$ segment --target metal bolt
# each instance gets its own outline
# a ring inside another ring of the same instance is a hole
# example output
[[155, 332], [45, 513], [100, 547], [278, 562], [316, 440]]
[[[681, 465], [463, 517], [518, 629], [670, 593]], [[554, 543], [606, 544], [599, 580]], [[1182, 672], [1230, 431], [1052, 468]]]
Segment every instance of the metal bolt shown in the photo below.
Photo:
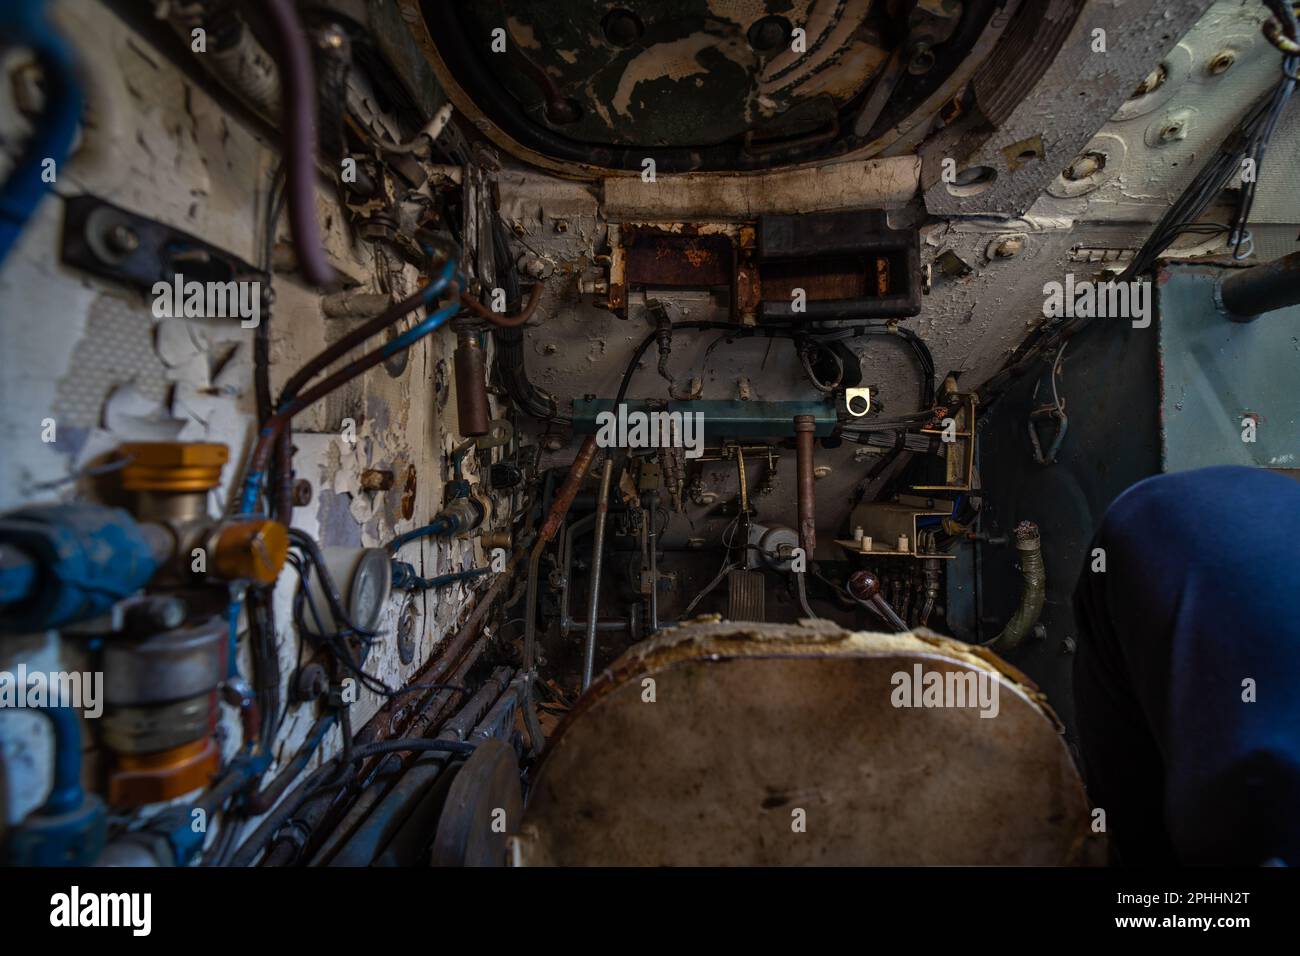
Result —
[[1082, 181], [1093, 176], [1105, 167], [1106, 158], [1104, 154], [1096, 152], [1088, 152], [1077, 158], [1063, 173], [1064, 178], [1069, 181]]
[[1232, 67], [1235, 61], [1235, 53], [1225, 50], [1215, 55], [1208, 64], [1208, 72], [1212, 75], [1220, 75]]
[[831, 466], [822, 465], [814, 467], [813, 474], [814, 478], [820, 480], [830, 475], [832, 471]]
[[914, 45], [910, 50], [907, 68], [909, 73], [916, 75], [921, 75], [929, 72], [935, 64], [936, 60], [935, 56], [929, 45], [922, 42]]
[[1131, 95], [1130, 100], [1153, 92], [1164, 84], [1168, 76], [1167, 67], [1162, 63], [1143, 80]]
[[1011, 258], [1017, 255], [1023, 250], [1024, 240], [1020, 237], [1007, 237], [998, 241], [994, 246], [992, 251], [993, 257], [1001, 259]]
[[294, 482], [292, 493], [292, 498], [294, 507], [304, 507], [310, 504], [313, 496], [313, 489], [310, 481], [303, 479], [299, 479]]
[[105, 237], [108, 244], [114, 251], [126, 255], [134, 252], [139, 248], [140, 242], [138, 234], [128, 225], [120, 223], [112, 226], [108, 231]]

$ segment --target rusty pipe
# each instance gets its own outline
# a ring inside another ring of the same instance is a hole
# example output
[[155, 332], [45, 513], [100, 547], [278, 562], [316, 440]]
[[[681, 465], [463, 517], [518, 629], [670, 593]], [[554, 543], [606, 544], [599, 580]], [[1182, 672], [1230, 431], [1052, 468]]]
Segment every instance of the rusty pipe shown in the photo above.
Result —
[[582, 684], [583, 692], [589, 687], [593, 678], [600, 591], [600, 581], [605, 541], [605, 533], [612, 479], [613, 457], [607, 455], [602, 467], [600, 489], [596, 508], [588, 602], [588, 612], [584, 650]]
[[481, 344], [478, 330], [472, 325], [458, 323], [456, 327], [457, 347], [454, 353], [454, 370], [459, 432], [464, 437], [476, 437], [488, 434], [490, 426], [488, 395], [486, 389], [486, 354]]
[[590, 468], [597, 450], [595, 434], [586, 437], [577, 454], [564, 482], [556, 493], [546, 519], [539, 533], [536, 547], [543, 547], [553, 539], [568, 512], [585, 476]]
[[794, 417], [794, 426], [796, 441], [798, 530], [800, 545], [807, 561], [812, 558], [816, 546], [814, 472], [814, 445], [816, 421], [812, 415], [799, 415]]
[[[532, 685], [535, 678], [536, 646], [536, 618], [538, 582], [542, 554], [561, 526], [594, 459], [597, 449], [595, 434], [586, 437], [573, 461], [566, 479], [556, 493], [548, 513], [529, 555], [524, 615], [525, 619], [525, 632], [523, 654], [524, 673], [522, 710], [530, 738], [531, 750], [539, 755], [544, 746], [544, 739], [534, 711]], [[517, 551], [510, 561], [505, 576], [509, 575], [523, 552]]]

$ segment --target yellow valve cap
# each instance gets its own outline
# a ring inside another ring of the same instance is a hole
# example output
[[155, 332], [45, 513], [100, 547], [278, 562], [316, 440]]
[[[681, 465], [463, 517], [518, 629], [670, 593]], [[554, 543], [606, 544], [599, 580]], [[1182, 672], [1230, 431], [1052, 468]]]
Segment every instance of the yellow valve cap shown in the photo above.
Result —
[[285, 563], [288, 550], [288, 530], [283, 524], [267, 519], [249, 519], [229, 522], [219, 529], [215, 538], [213, 568], [217, 575], [226, 579], [246, 579], [265, 584], [274, 583]]
[[189, 492], [206, 491], [219, 486], [222, 469], [230, 456], [225, 444], [201, 442], [139, 442], [123, 444], [119, 449], [120, 457], [131, 462], [122, 469], [122, 488], [127, 491]]

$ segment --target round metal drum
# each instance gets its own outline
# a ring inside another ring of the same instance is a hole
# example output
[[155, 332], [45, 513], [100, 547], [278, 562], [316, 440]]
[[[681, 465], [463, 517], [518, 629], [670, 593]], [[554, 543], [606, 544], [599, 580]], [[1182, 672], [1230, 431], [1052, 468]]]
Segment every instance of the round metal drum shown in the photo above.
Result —
[[1100, 862], [1101, 838], [1092, 833], [1086, 796], [1055, 718], [1026, 678], [988, 652], [925, 632], [891, 635], [847, 632], [834, 627], [703, 622], [672, 629], [632, 649], [594, 682], [548, 743], [513, 854], [521, 865], [1043, 865]]

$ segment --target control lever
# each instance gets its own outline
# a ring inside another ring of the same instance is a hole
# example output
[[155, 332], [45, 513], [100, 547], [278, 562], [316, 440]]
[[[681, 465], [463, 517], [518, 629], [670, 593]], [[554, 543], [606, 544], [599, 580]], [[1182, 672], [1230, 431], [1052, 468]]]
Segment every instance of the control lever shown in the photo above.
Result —
[[884, 598], [880, 594], [880, 581], [874, 573], [866, 570], [860, 570], [851, 575], [847, 583], [847, 589], [851, 597], [862, 605], [870, 607], [882, 616], [897, 632], [906, 632], [909, 628]]

